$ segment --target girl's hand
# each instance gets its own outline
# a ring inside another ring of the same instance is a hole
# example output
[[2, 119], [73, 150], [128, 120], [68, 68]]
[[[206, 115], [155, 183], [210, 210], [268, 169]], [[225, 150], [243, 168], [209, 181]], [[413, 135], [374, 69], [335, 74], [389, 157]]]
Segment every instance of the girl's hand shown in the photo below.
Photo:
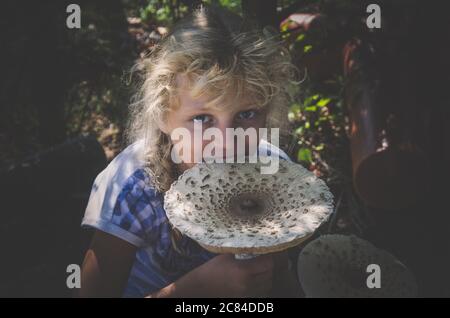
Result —
[[175, 282], [148, 297], [243, 297], [266, 296], [271, 289], [274, 265], [274, 260], [272, 255], [263, 255], [247, 260], [235, 260], [234, 255], [228, 254], [217, 256], [188, 273]]
[[217, 256], [196, 269], [193, 274], [198, 277], [199, 286], [204, 290], [206, 296], [211, 297], [247, 297], [264, 296], [268, 294], [272, 287], [272, 283], [274, 264], [274, 260], [272, 255], [264, 255], [245, 260], [236, 260], [234, 255], [227, 254]]

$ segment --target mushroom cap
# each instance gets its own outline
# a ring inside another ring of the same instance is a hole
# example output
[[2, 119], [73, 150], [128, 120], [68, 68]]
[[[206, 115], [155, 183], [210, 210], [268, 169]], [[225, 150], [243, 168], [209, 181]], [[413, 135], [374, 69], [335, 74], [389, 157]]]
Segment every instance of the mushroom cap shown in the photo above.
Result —
[[280, 251], [299, 244], [313, 233], [321, 223], [327, 220], [332, 211], [332, 196], [324, 182], [302, 166], [285, 160], [279, 160], [279, 170], [273, 174], [261, 174], [260, 170], [264, 165], [259, 161], [255, 163], [201, 163], [184, 172], [165, 194], [164, 207], [170, 223], [182, 233], [196, 241], [207, 250], [216, 253], [251, 254], [261, 254]]
[[[306, 245], [298, 256], [297, 270], [299, 281], [307, 297], [369, 297], [373, 298], [380, 297], [417, 297], [417, 285], [413, 275], [402, 263], [389, 253], [376, 247], [369, 242], [352, 235], [345, 235], [333, 234], [331, 235], [324, 235]], [[367, 280], [372, 271], [366, 272], [369, 264], [377, 264], [380, 268], [380, 288], [368, 288]]]

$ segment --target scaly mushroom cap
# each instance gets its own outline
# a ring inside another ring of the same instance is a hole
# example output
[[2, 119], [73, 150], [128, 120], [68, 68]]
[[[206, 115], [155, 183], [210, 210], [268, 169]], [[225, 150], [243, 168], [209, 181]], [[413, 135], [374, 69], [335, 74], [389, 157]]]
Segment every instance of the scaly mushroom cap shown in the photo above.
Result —
[[[355, 236], [335, 235], [325, 235], [311, 242], [303, 249], [298, 258], [297, 270], [300, 283], [307, 297], [417, 297], [417, 286], [413, 275], [404, 265], [388, 252], [377, 248], [370, 243]], [[372, 271], [366, 272], [369, 264], [377, 264], [380, 269], [380, 288], [368, 288], [367, 280]]]
[[280, 159], [278, 172], [273, 174], [260, 174], [261, 163], [201, 163], [184, 172], [165, 194], [164, 207], [171, 224], [181, 232], [196, 241], [206, 249], [214, 253], [261, 254], [283, 250], [301, 242], [314, 232], [319, 225], [326, 220], [332, 212], [332, 196], [324, 182], [316, 177], [310, 171], [297, 164]]

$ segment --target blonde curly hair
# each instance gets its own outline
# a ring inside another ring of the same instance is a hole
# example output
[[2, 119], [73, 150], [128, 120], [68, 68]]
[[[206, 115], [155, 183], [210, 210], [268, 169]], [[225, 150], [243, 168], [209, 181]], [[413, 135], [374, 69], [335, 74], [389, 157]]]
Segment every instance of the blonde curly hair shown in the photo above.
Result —
[[126, 140], [130, 143], [143, 139], [145, 152], [145, 170], [151, 177], [151, 181], [156, 189], [161, 192], [167, 191], [172, 182], [178, 177], [170, 156], [172, 146], [170, 138], [160, 130], [160, 123], [164, 122], [167, 111], [178, 106], [176, 76], [184, 74], [194, 83], [192, 91], [194, 97], [204, 97], [213, 104], [221, 105], [225, 98], [236, 100], [243, 98], [250, 98], [260, 107], [268, 107], [267, 127], [280, 127], [280, 134], [286, 131], [287, 113], [289, 98], [286, 89], [287, 84], [293, 81], [297, 73], [295, 68], [291, 63], [287, 49], [280, 43], [279, 35], [267, 28], [261, 30], [252, 28], [239, 16], [221, 9], [201, 7], [175, 25], [171, 32], [160, 41], [152, 50], [149, 55], [133, 68], [141, 73], [138, 93], [130, 106], [130, 117], [126, 133]]

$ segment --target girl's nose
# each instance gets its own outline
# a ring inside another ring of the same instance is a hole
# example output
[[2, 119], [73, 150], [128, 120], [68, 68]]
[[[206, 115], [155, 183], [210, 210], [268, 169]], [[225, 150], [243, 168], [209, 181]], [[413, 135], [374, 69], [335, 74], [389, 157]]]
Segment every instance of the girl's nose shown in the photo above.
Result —
[[[257, 144], [257, 133], [253, 134], [251, 131], [248, 136], [247, 136], [244, 128], [238, 125], [230, 119], [229, 121], [219, 122], [221, 123], [215, 126], [221, 131], [223, 143], [223, 147], [222, 149], [223, 155], [223, 159], [231, 158], [235, 161], [250, 154], [250, 152], [254, 154], [254, 150], [250, 150], [251, 145]], [[241, 128], [240, 130], [236, 131], [234, 130], [239, 128]]]
[[[222, 136], [223, 144], [223, 155], [224, 159], [225, 159], [227, 155], [227, 151], [234, 155], [235, 151], [236, 143], [234, 139], [236, 139], [232, 133], [230, 134], [235, 127], [233, 122], [231, 119], [227, 119], [219, 122], [216, 126], [220, 131]], [[231, 131], [227, 133], [227, 129], [231, 130]]]

